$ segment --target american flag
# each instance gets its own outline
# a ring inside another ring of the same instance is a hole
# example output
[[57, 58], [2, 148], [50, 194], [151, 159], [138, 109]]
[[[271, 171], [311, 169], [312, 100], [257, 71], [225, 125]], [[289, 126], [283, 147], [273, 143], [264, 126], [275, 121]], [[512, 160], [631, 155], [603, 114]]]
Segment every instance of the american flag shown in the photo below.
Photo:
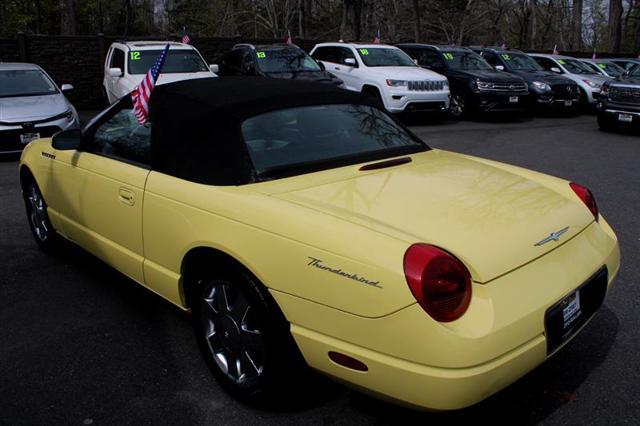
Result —
[[553, 53], [551, 54], [555, 55], [559, 55], [559, 52], [557, 48], [557, 45], [558, 44], [554, 45]]
[[596, 52], [595, 49], [592, 56], [592, 60], [596, 60], [597, 59], [596, 56]]
[[186, 27], [183, 27], [182, 34], [181, 42], [185, 44], [189, 44], [191, 40], [188, 34], [187, 35]]
[[291, 45], [292, 43], [292, 39], [291, 35], [290, 30], [287, 30], [287, 33], [286, 44]]
[[170, 45], [168, 43], [146, 75], [142, 82], [133, 90], [131, 94], [133, 105], [133, 111], [137, 119], [140, 124], [145, 124], [147, 120], [149, 109], [149, 99], [152, 91], [159, 76], [169, 50]]
[[380, 31], [379, 29], [376, 33], [373, 43], [378, 44], [382, 43], [381, 42]]
[[503, 42], [501, 46], [502, 51], [503, 50], [506, 50], [507, 46], [506, 47], [506, 43]]

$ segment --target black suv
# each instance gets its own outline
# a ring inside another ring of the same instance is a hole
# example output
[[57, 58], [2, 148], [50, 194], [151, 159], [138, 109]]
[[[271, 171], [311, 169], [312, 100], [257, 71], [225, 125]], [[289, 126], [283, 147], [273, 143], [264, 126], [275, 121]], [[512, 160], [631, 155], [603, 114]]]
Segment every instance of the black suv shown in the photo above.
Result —
[[640, 125], [640, 67], [635, 67], [629, 73], [608, 81], [603, 84], [597, 104], [597, 109], [598, 123], [601, 130], [613, 130], [620, 126], [628, 127], [632, 126], [636, 127]]
[[330, 83], [340, 87], [344, 87], [343, 81], [325, 70], [323, 65], [317, 62], [303, 50], [295, 45], [284, 44], [264, 45], [255, 46], [250, 44], [237, 44], [225, 55], [219, 68], [219, 76], [258, 76], [282, 79], [292, 79]]
[[445, 76], [449, 79], [451, 95], [451, 113], [457, 117], [461, 117], [471, 112], [488, 112], [521, 111], [527, 109], [528, 99], [528, 90], [527, 83], [520, 77], [497, 71], [492, 67], [479, 55], [468, 48], [419, 44], [401, 44], [396, 45], [417, 61], [419, 65]]
[[520, 76], [528, 83], [532, 106], [537, 109], [559, 109], [572, 112], [578, 109], [580, 102], [580, 90], [577, 84], [571, 80], [549, 71], [545, 71], [535, 60], [521, 51], [512, 49], [492, 48], [472, 49], [477, 52], [492, 66], [497, 70]]

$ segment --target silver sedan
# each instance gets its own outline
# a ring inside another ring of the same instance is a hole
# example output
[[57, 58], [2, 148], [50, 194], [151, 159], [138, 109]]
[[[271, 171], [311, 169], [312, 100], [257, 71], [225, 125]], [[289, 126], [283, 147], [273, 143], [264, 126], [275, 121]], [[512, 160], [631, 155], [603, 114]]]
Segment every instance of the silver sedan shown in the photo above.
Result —
[[79, 127], [79, 118], [76, 110], [63, 94], [73, 89], [72, 85], [64, 84], [59, 88], [44, 70], [35, 64], [19, 63], [0, 63], [0, 153], [16, 153], [22, 151], [23, 147], [31, 141], [41, 137], [48, 137], [61, 130]]

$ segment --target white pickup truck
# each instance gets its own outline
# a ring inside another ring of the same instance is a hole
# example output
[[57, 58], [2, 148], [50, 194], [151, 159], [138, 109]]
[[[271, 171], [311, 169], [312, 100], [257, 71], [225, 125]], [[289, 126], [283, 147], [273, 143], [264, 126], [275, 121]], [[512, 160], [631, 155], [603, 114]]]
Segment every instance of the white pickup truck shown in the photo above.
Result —
[[129, 41], [127, 42], [116, 42], [111, 45], [106, 56], [104, 67], [104, 75], [103, 86], [109, 103], [113, 103], [122, 97], [130, 93], [143, 79], [166, 45], [170, 44], [169, 51], [160, 75], [156, 84], [162, 84], [180, 80], [212, 77], [216, 77], [217, 65], [207, 65], [201, 54], [191, 45], [176, 42], [158, 41]]

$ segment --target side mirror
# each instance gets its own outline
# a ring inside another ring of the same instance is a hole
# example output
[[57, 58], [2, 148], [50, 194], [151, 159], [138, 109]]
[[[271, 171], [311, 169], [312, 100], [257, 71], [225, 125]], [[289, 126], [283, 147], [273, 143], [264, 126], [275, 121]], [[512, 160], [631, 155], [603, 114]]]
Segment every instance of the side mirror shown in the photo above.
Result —
[[550, 70], [551, 71], [555, 73], [562, 74], [562, 70], [560, 68], [556, 67], [551, 67]]
[[78, 149], [81, 143], [82, 138], [80, 129], [69, 129], [57, 133], [53, 136], [52, 141], [52, 145], [54, 149], [59, 150], [74, 150]]
[[412, 59], [415, 64], [418, 65], [419, 65], [419, 63], [418, 59], [412, 58], [414, 59]]
[[497, 71], [504, 71], [505, 69], [506, 68], [502, 65], [496, 65], [495, 68]]
[[219, 65], [217, 64], [210, 64], [209, 67], [210, 71], [214, 73], [218, 73], [219, 71]]
[[323, 62], [317, 61], [315, 62], [317, 62], [319, 66], [322, 71], [326, 71], [326, 68]]
[[74, 86], [71, 84], [63, 84], [61, 87], [61, 91], [64, 93], [70, 92], [70, 91], [74, 90]]
[[109, 76], [112, 77], [121, 77], [123, 73], [121, 68], [109, 68], [108, 73]]
[[347, 58], [344, 60], [344, 64], [349, 66], [354, 67], [356, 66], [356, 62], [355, 58]]

